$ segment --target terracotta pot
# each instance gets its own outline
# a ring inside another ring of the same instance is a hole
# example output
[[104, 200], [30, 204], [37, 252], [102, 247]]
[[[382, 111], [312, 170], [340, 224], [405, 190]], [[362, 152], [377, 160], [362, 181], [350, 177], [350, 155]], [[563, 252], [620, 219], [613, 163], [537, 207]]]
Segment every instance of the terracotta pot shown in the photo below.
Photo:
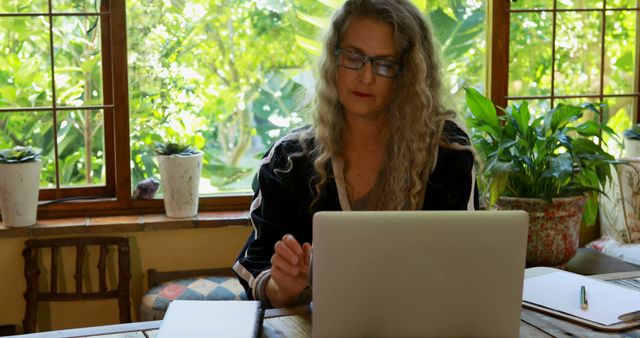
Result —
[[30, 226], [36, 223], [41, 165], [41, 160], [19, 163], [0, 163], [0, 209], [2, 213], [3, 222], [6, 227], [23, 227]]
[[527, 198], [501, 197], [497, 204], [497, 209], [510, 210], [524, 210], [529, 214], [530, 220], [528, 234], [527, 256], [526, 261], [527, 266], [544, 266], [561, 267], [574, 256], [579, 244], [579, 233], [586, 197], [581, 196], [562, 198], [554, 198], [551, 203], [541, 199]]
[[158, 162], [161, 179], [161, 185], [164, 191], [163, 195], [166, 215], [172, 218], [176, 218], [195, 217], [198, 211], [199, 187], [203, 153], [199, 152], [198, 154], [187, 156], [180, 156], [174, 155], [166, 156], [162, 155], [158, 156]]

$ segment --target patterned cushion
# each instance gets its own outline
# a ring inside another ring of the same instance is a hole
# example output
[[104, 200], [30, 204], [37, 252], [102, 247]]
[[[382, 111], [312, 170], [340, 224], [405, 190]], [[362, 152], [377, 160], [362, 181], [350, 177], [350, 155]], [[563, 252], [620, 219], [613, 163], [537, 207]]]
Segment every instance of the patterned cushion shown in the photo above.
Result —
[[141, 321], [156, 320], [162, 320], [170, 302], [175, 299], [186, 300], [245, 300], [247, 299], [243, 288], [236, 277], [224, 277], [203, 276], [197, 277], [174, 280], [157, 286], [147, 291], [143, 297], [141, 305]]

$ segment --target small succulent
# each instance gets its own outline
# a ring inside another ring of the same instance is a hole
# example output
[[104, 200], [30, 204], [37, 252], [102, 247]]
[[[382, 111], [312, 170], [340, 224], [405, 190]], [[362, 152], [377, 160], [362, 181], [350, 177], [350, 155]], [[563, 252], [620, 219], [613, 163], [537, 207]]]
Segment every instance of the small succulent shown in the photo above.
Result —
[[623, 135], [626, 139], [640, 140], [640, 124], [636, 124], [631, 128], [624, 130]]
[[170, 143], [164, 143], [156, 142], [154, 150], [157, 155], [163, 155], [170, 156], [168, 155], [187, 156], [194, 155], [198, 153], [198, 151], [190, 146], [186, 144]]
[[31, 147], [15, 146], [17, 147], [6, 149], [0, 150], [0, 163], [20, 163], [31, 162], [36, 161], [40, 159], [40, 149], [34, 149]]

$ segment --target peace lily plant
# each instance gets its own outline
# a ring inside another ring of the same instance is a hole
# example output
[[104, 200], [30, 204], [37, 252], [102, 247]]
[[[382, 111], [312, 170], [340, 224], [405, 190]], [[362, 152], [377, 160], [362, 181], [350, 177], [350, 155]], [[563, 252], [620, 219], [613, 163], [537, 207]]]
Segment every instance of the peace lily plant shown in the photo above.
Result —
[[[467, 121], [470, 128], [472, 141], [483, 162], [482, 177], [488, 191], [490, 206], [500, 209], [526, 209], [530, 216], [529, 251], [535, 250], [545, 255], [558, 251], [552, 262], [539, 263], [528, 252], [527, 265], [558, 265], [574, 256], [578, 243], [578, 234], [581, 219], [585, 224], [592, 224], [596, 221], [598, 203], [597, 195], [611, 178], [611, 164], [620, 162], [604, 150], [603, 143], [598, 141], [603, 133], [616, 137], [615, 132], [603, 122], [599, 122], [600, 111], [594, 104], [572, 105], [561, 104], [543, 114], [532, 114], [526, 101], [498, 111], [492, 102], [477, 91], [469, 87], [466, 91], [467, 103], [471, 113]], [[543, 243], [558, 241], [558, 238], [570, 238], [570, 249], [542, 247]], [[538, 225], [544, 230], [538, 237], [530, 238]], [[547, 218], [551, 216], [571, 215], [576, 215], [571, 219]], [[547, 231], [557, 225], [559, 232], [554, 234]], [[585, 112], [593, 113], [593, 118], [587, 118]], [[561, 232], [572, 229], [569, 235]]]

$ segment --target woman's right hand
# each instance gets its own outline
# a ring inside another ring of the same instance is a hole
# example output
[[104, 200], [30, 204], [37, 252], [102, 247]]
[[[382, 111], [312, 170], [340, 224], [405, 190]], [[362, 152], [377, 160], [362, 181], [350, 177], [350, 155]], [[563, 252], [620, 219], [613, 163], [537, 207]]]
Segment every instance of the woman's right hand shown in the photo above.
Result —
[[275, 252], [271, 259], [272, 266], [271, 271], [271, 277], [267, 283], [265, 290], [267, 296], [272, 306], [277, 307], [283, 307], [293, 305], [297, 300], [300, 294], [309, 285], [310, 266], [312, 247], [309, 243], [300, 244], [292, 235], [286, 234], [281, 240], [277, 241], [274, 247]]

